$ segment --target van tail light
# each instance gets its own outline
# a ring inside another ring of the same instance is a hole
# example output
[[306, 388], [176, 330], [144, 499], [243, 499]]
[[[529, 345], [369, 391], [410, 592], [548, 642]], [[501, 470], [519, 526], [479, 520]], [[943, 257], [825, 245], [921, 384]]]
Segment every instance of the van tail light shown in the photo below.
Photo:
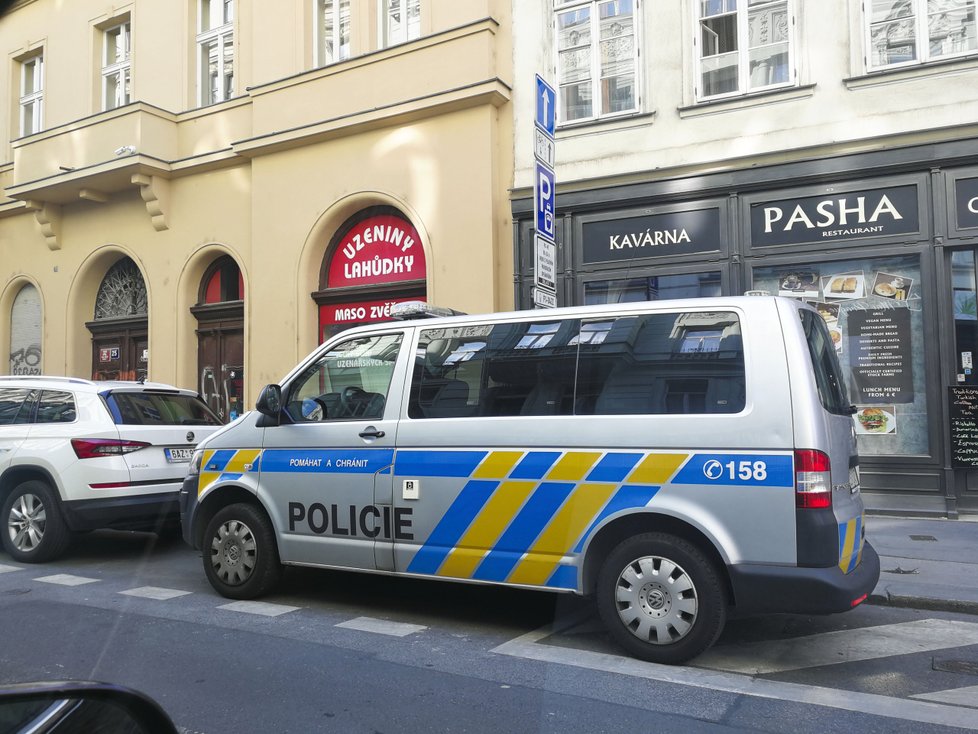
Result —
[[85, 439], [77, 438], [71, 440], [72, 447], [78, 459], [86, 459], [127, 454], [153, 445], [145, 442], [120, 440], [116, 439]]
[[829, 457], [824, 452], [808, 449], [795, 450], [794, 456], [795, 462], [795, 485], [796, 509], [811, 509], [830, 508], [832, 504], [832, 496], [830, 462]]

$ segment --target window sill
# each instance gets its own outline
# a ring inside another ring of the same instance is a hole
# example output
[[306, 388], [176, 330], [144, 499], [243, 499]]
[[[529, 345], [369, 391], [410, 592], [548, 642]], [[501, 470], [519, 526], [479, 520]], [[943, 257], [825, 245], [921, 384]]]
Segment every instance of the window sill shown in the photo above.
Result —
[[577, 122], [560, 124], [556, 130], [556, 138], [560, 140], [595, 134], [600, 134], [644, 126], [652, 124], [656, 115], [655, 111], [646, 113], [633, 113], [628, 115]]
[[691, 105], [678, 108], [679, 116], [684, 119], [745, 109], [752, 109], [759, 106], [782, 103], [812, 97], [816, 84], [808, 84], [753, 93], [749, 93], [738, 97], [704, 101]]
[[843, 83], [847, 89], [856, 90], [900, 83], [913, 80], [942, 76], [947, 76], [964, 72], [969, 72], [978, 69], [978, 56], [972, 56], [963, 59], [959, 58], [930, 62], [918, 65], [872, 71], [862, 75], [843, 79]]

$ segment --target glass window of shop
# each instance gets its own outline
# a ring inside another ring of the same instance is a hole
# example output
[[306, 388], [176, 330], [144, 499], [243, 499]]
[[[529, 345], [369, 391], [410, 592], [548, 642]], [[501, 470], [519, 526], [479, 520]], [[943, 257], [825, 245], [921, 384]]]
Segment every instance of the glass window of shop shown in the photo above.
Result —
[[721, 296], [721, 274], [717, 269], [703, 272], [681, 274], [601, 279], [584, 282], [584, 305], [618, 303]]
[[753, 288], [784, 296], [801, 299], [814, 306], [827, 324], [845, 376], [850, 400], [858, 409], [853, 418], [859, 453], [864, 456], [909, 455], [927, 455], [930, 450], [928, 433], [924, 325], [924, 297], [919, 254], [844, 259], [797, 266], [781, 265], [753, 268]]

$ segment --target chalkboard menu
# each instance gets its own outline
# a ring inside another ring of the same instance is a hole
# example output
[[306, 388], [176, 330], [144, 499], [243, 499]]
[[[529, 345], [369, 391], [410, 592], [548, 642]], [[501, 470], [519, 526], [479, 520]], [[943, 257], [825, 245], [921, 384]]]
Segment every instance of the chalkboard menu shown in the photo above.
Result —
[[888, 308], [869, 310], [852, 310], [848, 316], [848, 338], [847, 346], [855, 401], [859, 404], [880, 405], [914, 403], [914, 394], [910, 311], [906, 308]]
[[960, 468], [978, 467], [978, 386], [951, 386], [949, 390], [951, 453], [952, 466]]

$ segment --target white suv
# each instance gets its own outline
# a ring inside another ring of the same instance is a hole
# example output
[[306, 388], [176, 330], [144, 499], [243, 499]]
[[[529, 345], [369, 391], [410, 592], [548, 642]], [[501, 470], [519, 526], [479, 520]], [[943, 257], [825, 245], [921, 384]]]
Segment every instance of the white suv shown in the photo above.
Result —
[[65, 550], [73, 533], [106, 527], [157, 531], [179, 523], [178, 496], [187, 465], [197, 443], [223, 425], [196, 393], [157, 383], [97, 382], [74, 378], [36, 377], [0, 377], [0, 532], [4, 549], [18, 562], [40, 562], [53, 559]]

